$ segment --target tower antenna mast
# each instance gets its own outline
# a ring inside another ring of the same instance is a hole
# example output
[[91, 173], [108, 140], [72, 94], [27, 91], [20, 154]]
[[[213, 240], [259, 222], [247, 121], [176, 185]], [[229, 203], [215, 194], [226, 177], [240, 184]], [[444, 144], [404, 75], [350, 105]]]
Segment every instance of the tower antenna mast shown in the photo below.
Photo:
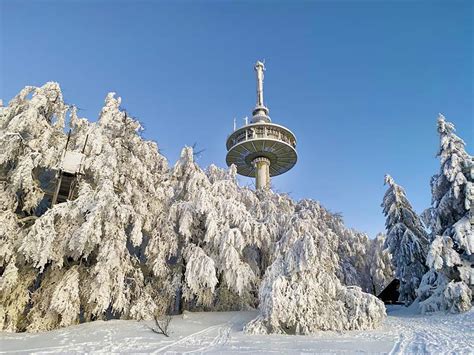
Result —
[[263, 93], [263, 88], [264, 74], [265, 68], [263, 62], [257, 61], [257, 62], [254, 68], [255, 68], [257, 79], [257, 100], [256, 107], [260, 107], [264, 106]]

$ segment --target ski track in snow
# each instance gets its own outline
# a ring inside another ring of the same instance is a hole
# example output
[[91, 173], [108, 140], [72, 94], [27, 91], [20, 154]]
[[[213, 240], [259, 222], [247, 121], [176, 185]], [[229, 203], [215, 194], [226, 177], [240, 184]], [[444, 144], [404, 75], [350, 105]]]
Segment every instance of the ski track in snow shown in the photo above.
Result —
[[[420, 315], [411, 315], [402, 309], [395, 317], [400, 318], [404, 318], [406, 322], [401, 322], [389, 317], [386, 323], [392, 325], [393, 329], [397, 331], [399, 335], [390, 354], [405, 353], [415, 354], [438, 353], [450, 353], [454, 354], [467, 353], [474, 353], [474, 320], [473, 311], [466, 314], [455, 315], [447, 314], [437, 314], [424, 316]], [[429, 322], [429, 327], [426, 326]]]
[[235, 312], [187, 313], [185, 317], [175, 316], [170, 327], [170, 338], [160, 336], [150, 331], [151, 322], [122, 321], [94, 322], [65, 328], [49, 332], [30, 334], [0, 332], [0, 354], [18, 354], [33, 353], [40, 354], [63, 353], [148, 353], [159, 354], [244, 353], [248, 354], [261, 353], [269, 354], [286, 353], [308, 354], [321, 353], [346, 353], [437, 354], [441, 353], [456, 354], [474, 354], [474, 333], [471, 328], [474, 323], [474, 311], [459, 315], [441, 314], [421, 316], [401, 306], [388, 307], [388, 317], [380, 329], [366, 331], [334, 332], [321, 332], [311, 336], [266, 335], [245, 335], [242, 331], [244, 325], [256, 316], [257, 312]]
[[[218, 344], [220, 339], [222, 338], [221, 333], [224, 328], [223, 327], [228, 323], [224, 323], [214, 326], [208, 327], [200, 331], [187, 336], [173, 343], [167, 345], [152, 352], [153, 354], [157, 354], [163, 352], [163, 351], [172, 347], [178, 348], [179, 347], [184, 347], [185, 350], [189, 346], [198, 345], [202, 343], [201, 337], [205, 337], [206, 335], [211, 333], [217, 330], [218, 334], [217, 336], [213, 337], [211, 342], [207, 345], [198, 349], [189, 351], [180, 351], [180, 353], [187, 354], [204, 351]], [[177, 352], [175, 349], [173, 352]], [[229, 327], [225, 329], [230, 329]]]
[[[232, 326], [240, 314], [235, 314], [229, 321], [213, 326], [206, 328], [201, 331], [192, 334], [162, 348], [156, 350], [152, 353], [159, 353], [166, 349], [173, 347], [173, 350], [165, 353], [196, 354], [206, 352], [218, 346], [222, 346], [226, 344], [230, 337]], [[196, 345], [203, 345], [196, 349], [188, 350], [190, 346], [194, 346]], [[207, 338], [211, 338], [209, 342]]]

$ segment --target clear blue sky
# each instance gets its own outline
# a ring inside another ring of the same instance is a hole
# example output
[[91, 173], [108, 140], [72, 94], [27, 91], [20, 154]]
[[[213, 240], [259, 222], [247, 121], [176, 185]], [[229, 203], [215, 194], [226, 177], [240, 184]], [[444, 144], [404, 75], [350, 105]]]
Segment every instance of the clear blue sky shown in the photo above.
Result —
[[287, 126], [297, 135], [299, 160], [295, 168], [286, 174], [272, 179], [276, 189], [299, 199], [305, 197], [318, 200], [330, 210], [341, 212], [347, 224], [372, 235], [385, 228], [380, 205], [384, 193], [383, 176], [388, 172], [403, 186], [416, 210], [420, 212], [430, 204], [429, 178], [438, 170], [436, 120], [439, 111], [453, 121], [472, 154], [473, 121], [473, 6], [471, 1], [334, 1], [271, 2], [189, 1], [5, 1], [1, 2], [1, 45], [0, 98], [9, 101], [24, 85], [39, 85], [52, 80], [61, 83], [66, 102], [80, 106], [82, 116], [96, 120], [107, 91], [116, 91], [123, 99], [123, 106], [144, 123], [147, 138], [155, 140], [173, 165], [182, 147], [197, 142], [198, 149], [206, 149], [198, 161], [203, 168], [212, 163], [225, 167], [225, 139], [232, 129], [232, 118], [250, 116], [255, 102], [255, 79], [252, 67], [256, 59], [266, 59], [265, 97], [273, 121]]

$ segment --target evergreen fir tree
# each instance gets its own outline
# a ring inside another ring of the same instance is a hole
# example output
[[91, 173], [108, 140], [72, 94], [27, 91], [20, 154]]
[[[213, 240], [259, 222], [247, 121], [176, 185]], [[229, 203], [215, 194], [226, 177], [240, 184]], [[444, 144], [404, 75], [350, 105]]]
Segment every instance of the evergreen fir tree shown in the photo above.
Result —
[[389, 186], [382, 202], [383, 212], [386, 217], [386, 229], [387, 235], [385, 243], [392, 257], [392, 261], [395, 271], [395, 275], [400, 281], [400, 292], [399, 301], [403, 302], [407, 305], [411, 304], [416, 298], [416, 291], [423, 275], [426, 271], [426, 254], [428, 243], [427, 236], [420, 219], [413, 209], [406, 197], [404, 189], [395, 183], [394, 179], [390, 175], [385, 175], [385, 184]]
[[438, 117], [437, 128], [440, 138], [440, 147], [438, 154], [441, 163], [440, 172], [432, 177], [431, 181], [432, 199], [432, 207], [423, 212], [423, 217], [431, 232], [431, 243], [427, 263], [430, 269], [423, 278], [418, 294], [421, 300], [420, 305], [422, 312], [445, 310], [453, 312], [465, 311], [471, 308], [472, 287], [474, 282], [474, 277], [471, 265], [474, 261], [474, 235], [469, 217], [472, 196], [469, 192], [472, 185], [472, 176], [469, 169], [472, 165], [472, 157], [465, 151], [465, 142], [455, 134], [454, 125], [446, 120], [442, 114]]

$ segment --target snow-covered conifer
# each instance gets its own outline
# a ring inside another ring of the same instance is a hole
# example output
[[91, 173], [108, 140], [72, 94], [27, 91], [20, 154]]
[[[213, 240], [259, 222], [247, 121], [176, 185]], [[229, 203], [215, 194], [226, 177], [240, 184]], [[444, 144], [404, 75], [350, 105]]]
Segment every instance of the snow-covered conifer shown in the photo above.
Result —
[[370, 246], [367, 257], [367, 269], [365, 273], [368, 274], [371, 281], [371, 288], [370, 292], [375, 295], [379, 295], [382, 290], [391, 282], [394, 276], [394, 271], [392, 266], [391, 257], [389, 250], [385, 248], [385, 235], [380, 233], [374, 239], [370, 241]]
[[[235, 180], [235, 167], [226, 172], [211, 165], [206, 173], [200, 169], [194, 161], [192, 148], [187, 147], [183, 149], [180, 159], [171, 171], [174, 194], [170, 208], [170, 218], [177, 232], [180, 247], [178, 251], [175, 271], [181, 281], [177, 293], [183, 295], [185, 304], [180, 307], [195, 309], [200, 306], [215, 307], [221, 310], [226, 309], [246, 308], [255, 305], [254, 292], [259, 281], [258, 276], [263, 273], [257, 255], [248, 253], [249, 248], [262, 247], [254, 241], [263, 225], [249, 212], [249, 206], [259, 204], [253, 192], [249, 194], [247, 189], [238, 187]], [[246, 200], [251, 197], [251, 202]]]
[[426, 265], [426, 255], [428, 244], [427, 236], [420, 219], [413, 209], [406, 197], [404, 189], [401, 186], [397, 185], [391, 176], [385, 175], [385, 182], [388, 186], [388, 190], [385, 194], [382, 205], [384, 214], [386, 217], [386, 227], [387, 235], [385, 243], [392, 257], [392, 261], [395, 271], [395, 275], [400, 281], [400, 291], [399, 301], [403, 302], [407, 305], [411, 304], [416, 297], [416, 290], [420, 283], [422, 277], [427, 270]]
[[[255, 307], [262, 301], [261, 311], [268, 309], [268, 297], [278, 297], [278, 287], [269, 286], [284, 260], [290, 273], [280, 274], [303, 291], [305, 280], [314, 280], [314, 285], [326, 285], [320, 290], [313, 286], [307, 297], [318, 297], [323, 290], [330, 290], [329, 303], [338, 310], [332, 315], [342, 315], [349, 325], [325, 320], [317, 326], [308, 319], [299, 325], [303, 332], [325, 329], [367, 328], [377, 325], [384, 314], [378, 303], [356, 288], [349, 289], [342, 285], [339, 276], [356, 285], [366, 284], [366, 276], [356, 276], [367, 267], [363, 256], [370, 244], [364, 234], [344, 228], [341, 220], [313, 201], [305, 200], [297, 203], [287, 196], [269, 191], [253, 191], [237, 184], [235, 167], [224, 170], [212, 165], [204, 172], [195, 162], [192, 148], [184, 148], [178, 162], [171, 169], [155, 143], [142, 139], [140, 123], [120, 108], [121, 100], [112, 93], [107, 96], [98, 121], [93, 123], [78, 116], [77, 108], [64, 104], [58, 83], [48, 83], [40, 88], [26, 87], [0, 113], [0, 328], [11, 331], [41, 331], [97, 319], [150, 319], [156, 313], [183, 309], [234, 310]], [[83, 172], [77, 179], [77, 188], [71, 200], [51, 205], [51, 194], [56, 184], [56, 174], [68, 139], [65, 133], [66, 115], [71, 132], [67, 150], [84, 151]], [[314, 302], [312, 314], [325, 313], [326, 303]], [[260, 290], [260, 298], [255, 297], [263, 279], [267, 280], [262, 290], [275, 289], [273, 296]], [[335, 274], [341, 263], [350, 271], [341, 276]], [[349, 251], [342, 261], [336, 255], [345, 248]], [[293, 303], [295, 312], [301, 314], [302, 309]]]
[[452, 312], [467, 311], [471, 306], [472, 289], [474, 282], [474, 277], [471, 265], [474, 260], [474, 234], [469, 219], [471, 201], [470, 188], [473, 178], [469, 169], [472, 165], [473, 157], [466, 152], [464, 141], [456, 135], [454, 125], [446, 120], [442, 114], [438, 118], [437, 126], [440, 137], [440, 147], [438, 154], [441, 163], [440, 172], [432, 177], [431, 181], [432, 199], [432, 207], [426, 210], [423, 215], [424, 219], [431, 230], [431, 243], [427, 261], [427, 265], [430, 269], [424, 276], [418, 292], [420, 299], [420, 308], [422, 312], [428, 312], [442, 310], [448, 310]]
[[351, 286], [359, 286], [365, 292], [373, 293], [373, 286], [371, 277], [369, 271], [369, 266], [371, 246], [371, 241], [367, 234], [356, 231], [352, 229], [347, 229], [342, 225], [333, 224], [332, 226], [339, 237], [338, 253], [340, 266], [337, 271], [338, 277], [344, 285]]
[[373, 296], [362, 292], [358, 286], [344, 287], [336, 275], [339, 260], [336, 253], [338, 241], [338, 235], [328, 228], [330, 224], [337, 223], [331, 215], [317, 204], [308, 200], [303, 200], [297, 205], [282, 237], [277, 243], [276, 258], [267, 271], [260, 287], [259, 298], [259, 316], [244, 327], [246, 332], [260, 334], [277, 333], [300, 334], [310, 334], [320, 330], [370, 329], [380, 324], [386, 314], [383, 303]]
[[[79, 321], [80, 309], [85, 320], [113, 317], [130, 318], [133, 305], [152, 298], [155, 302], [142, 312], [135, 312], [132, 317], [150, 317], [162, 297], [171, 298], [164, 292], [158, 292], [160, 283], [166, 285], [166, 273], [160, 278], [151, 279], [143, 277], [148, 271], [141, 250], [154, 238], [164, 238], [156, 232], [161, 223], [167, 197], [160, 185], [167, 170], [166, 160], [158, 153], [156, 144], [144, 141], [139, 135], [140, 125], [119, 108], [120, 100], [109, 93], [97, 124], [78, 118], [75, 109], [70, 110], [72, 130], [68, 150], [81, 150], [88, 136], [88, 143], [85, 148], [84, 175], [79, 177], [77, 199], [51, 206], [51, 197], [48, 193], [54, 184], [54, 172], [58, 167], [68, 138], [64, 132], [64, 117], [69, 108], [64, 104], [58, 83], [48, 83], [40, 88], [27, 87], [2, 110], [0, 142], [2, 148], [0, 156], [0, 170], [7, 187], [0, 192], [3, 212], [1, 220], [1, 266], [12, 270], [2, 274], [0, 284], [9, 288], [10, 292], [1, 294], [0, 324], [4, 329], [38, 331], [73, 324]], [[166, 257], [160, 262], [166, 266]], [[168, 245], [172, 240], [161, 243]], [[13, 277], [15, 269], [18, 277]]]

